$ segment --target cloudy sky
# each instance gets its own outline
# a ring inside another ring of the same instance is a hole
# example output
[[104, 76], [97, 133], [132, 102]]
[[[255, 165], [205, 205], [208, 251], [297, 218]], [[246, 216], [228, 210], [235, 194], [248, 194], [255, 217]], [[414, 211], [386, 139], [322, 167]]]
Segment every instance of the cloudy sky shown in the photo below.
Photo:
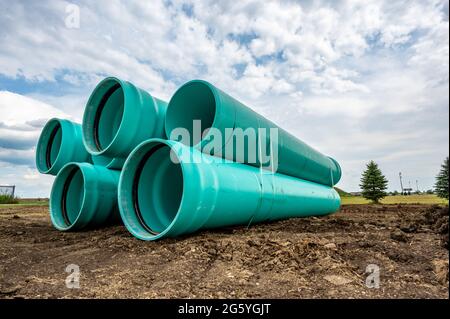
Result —
[[[401, 171], [414, 188], [417, 180], [421, 189], [431, 188], [441, 163], [449, 152], [449, 1], [380, 1], [263, 1], [253, 0], [231, 1], [190, 0], [114, 1], [14, 1], [0, 0], [0, 184], [15, 184], [19, 195], [48, 197], [53, 177], [38, 175], [34, 166], [34, 148], [41, 128], [47, 119], [56, 116], [80, 121], [89, 94], [99, 80], [106, 76], [116, 76], [130, 81], [159, 97], [168, 100], [178, 86], [193, 78], [207, 79], [314, 147], [335, 158], [341, 163], [344, 173], [340, 186], [348, 191], [357, 191], [361, 172], [368, 160], [375, 160], [389, 179], [390, 190], [399, 189], [398, 172]], [[79, 27], [76, 18], [77, 7], [80, 13]]]

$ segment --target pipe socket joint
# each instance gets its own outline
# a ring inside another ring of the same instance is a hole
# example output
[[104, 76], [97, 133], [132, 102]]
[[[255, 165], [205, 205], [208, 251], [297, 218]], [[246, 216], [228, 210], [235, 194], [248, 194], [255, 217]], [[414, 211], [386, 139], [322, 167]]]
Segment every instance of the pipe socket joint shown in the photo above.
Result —
[[90, 162], [90, 156], [85, 149], [82, 139], [81, 125], [67, 120], [53, 118], [46, 123], [40, 135], [36, 149], [36, 166], [39, 172], [44, 174], [57, 175], [63, 166], [70, 162]]
[[167, 103], [153, 97], [145, 91], [128, 82], [112, 77], [108, 77], [99, 83], [92, 93], [86, 105], [82, 123], [83, 141], [89, 153], [96, 156], [105, 156], [111, 158], [120, 158], [125, 159], [128, 155], [139, 143], [150, 138], [157, 137], [165, 138], [164, 123]]
[[87, 163], [70, 163], [62, 168], [55, 180], [51, 191], [50, 204], [50, 214], [51, 220], [55, 228], [62, 231], [72, 231], [101, 226], [106, 224], [115, 222], [120, 220], [117, 201], [117, 188], [120, 172]]

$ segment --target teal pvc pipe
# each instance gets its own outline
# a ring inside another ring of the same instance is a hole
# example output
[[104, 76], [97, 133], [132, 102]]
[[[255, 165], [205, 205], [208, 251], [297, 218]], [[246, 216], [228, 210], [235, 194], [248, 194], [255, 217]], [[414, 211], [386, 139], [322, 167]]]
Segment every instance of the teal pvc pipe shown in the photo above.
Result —
[[251, 166], [204, 154], [196, 149], [188, 147], [178, 142], [159, 139], [153, 139], [141, 143], [130, 155], [125, 164], [121, 174], [118, 190], [119, 209], [123, 221], [128, 230], [136, 237], [143, 240], [155, 240], [167, 237], [173, 237], [195, 232], [199, 230], [234, 225], [243, 225], [294, 217], [317, 216], [331, 214], [340, 208], [340, 197], [333, 188], [277, 173], [272, 174]]
[[108, 169], [121, 170], [125, 161], [125, 159], [119, 158], [111, 158], [103, 156], [98, 156], [92, 155], [92, 160], [91, 160], [94, 165], [102, 166], [108, 168]]
[[48, 121], [41, 132], [36, 149], [36, 166], [39, 172], [44, 174], [57, 175], [63, 166], [70, 162], [90, 162], [90, 155], [86, 150], [83, 144], [82, 138], [81, 125], [67, 120], [53, 118]]
[[90, 96], [85, 109], [82, 126], [83, 140], [88, 152], [96, 156], [104, 156], [110, 158], [120, 158], [124, 160], [133, 149], [144, 140], [155, 137], [165, 138], [164, 123], [167, 103], [151, 96], [150, 94], [128, 82], [109, 76], [99, 83]]
[[117, 201], [117, 188], [120, 172], [87, 163], [70, 163], [63, 167], [55, 179], [51, 192], [50, 201], [50, 215], [52, 223], [57, 230], [64, 231], [72, 231], [101, 226], [119, 221], [120, 217]]
[[[250, 154], [246, 153], [242, 155], [241, 160], [228, 156], [225, 149], [233, 144], [234, 139], [232, 134], [238, 128], [245, 130], [249, 128], [256, 130], [260, 128], [268, 129], [273, 128], [278, 128], [278, 151], [277, 172], [326, 185], [333, 186], [339, 182], [342, 174], [341, 169], [337, 161], [317, 151], [267, 119], [251, 110], [243, 104], [206, 81], [198, 80], [188, 82], [178, 89], [171, 99], [168, 106], [165, 123], [166, 135], [170, 137], [173, 130], [177, 128], [185, 128], [191, 136], [195, 136], [193, 120], [201, 120], [201, 131], [213, 128], [219, 130], [223, 136], [217, 149], [205, 151], [205, 144], [211, 141], [212, 135], [209, 131], [200, 141], [191, 139], [190, 144], [210, 154], [260, 167], [263, 161], [256, 153], [256, 161], [251, 160]], [[269, 133], [268, 131], [264, 138], [261, 134], [256, 134], [258, 140], [263, 141], [261, 149], [270, 148]], [[227, 132], [226, 128], [233, 129]], [[233, 153], [239, 153], [239, 149]]]

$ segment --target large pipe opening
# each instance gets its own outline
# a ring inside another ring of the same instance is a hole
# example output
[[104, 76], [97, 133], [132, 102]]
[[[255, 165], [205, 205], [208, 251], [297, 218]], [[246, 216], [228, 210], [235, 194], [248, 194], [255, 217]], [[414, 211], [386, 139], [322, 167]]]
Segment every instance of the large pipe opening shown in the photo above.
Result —
[[93, 92], [87, 104], [83, 121], [83, 134], [85, 138], [86, 146], [91, 152], [101, 152], [109, 147], [115, 139], [123, 119], [125, 98], [123, 89], [119, 80], [114, 78], [107, 78], [98, 85]]
[[72, 225], [76, 222], [80, 215], [82, 210], [85, 196], [85, 182], [83, 174], [80, 168], [75, 164], [69, 164], [60, 172], [55, 181], [52, 192], [51, 201], [51, 214], [52, 220], [57, 228], [64, 230], [70, 229]]
[[57, 124], [52, 131], [49, 137], [47, 146], [46, 151], [46, 165], [47, 169], [51, 169], [59, 153], [61, 147], [62, 135], [62, 131], [61, 126], [58, 122]]
[[69, 226], [74, 223], [77, 218], [79, 214], [81, 209], [84, 196], [84, 181], [83, 176], [79, 168], [74, 168], [70, 173], [64, 185], [61, 203], [61, 209], [63, 217], [68, 227]]
[[123, 172], [121, 179], [121, 186], [119, 186], [119, 197], [123, 207], [122, 218], [129, 228], [134, 234], [147, 239], [159, 235], [168, 229], [176, 217], [182, 202], [184, 184], [182, 167], [180, 163], [174, 163], [171, 158], [171, 148], [163, 142], [150, 142], [142, 147], [133, 155], [128, 159], [127, 170]]
[[62, 134], [63, 134], [61, 125], [57, 119], [50, 121], [44, 128], [39, 139], [36, 152], [37, 152], [37, 167], [39, 171], [45, 173], [51, 170], [60, 152], [62, 139]]
[[165, 230], [171, 223], [177, 214], [181, 201], [183, 190], [183, 177], [180, 165], [172, 162], [170, 158], [170, 147], [161, 144], [147, 152], [137, 167], [133, 189], [134, 196], [133, 200], [137, 216], [144, 227], [152, 234], [158, 234]]
[[[198, 144], [200, 136], [194, 136], [194, 120], [200, 120], [201, 128], [200, 134], [213, 126], [217, 109], [215, 96], [211, 87], [206, 83], [199, 81], [193, 81], [186, 84], [176, 91], [176, 92], [170, 101], [167, 111], [165, 124], [166, 126], [166, 133], [169, 138], [173, 130], [180, 128], [186, 129], [190, 134], [191, 139], [188, 144], [191, 146]], [[180, 141], [187, 145], [186, 141]]]

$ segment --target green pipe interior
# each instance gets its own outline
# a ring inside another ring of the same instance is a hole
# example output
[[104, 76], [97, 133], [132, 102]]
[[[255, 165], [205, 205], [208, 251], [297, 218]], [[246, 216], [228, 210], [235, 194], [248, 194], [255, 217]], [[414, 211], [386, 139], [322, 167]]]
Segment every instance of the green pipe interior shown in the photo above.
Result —
[[63, 217], [68, 227], [75, 222], [81, 210], [83, 202], [84, 196], [84, 179], [81, 171], [78, 167], [73, 169], [70, 173], [68, 178], [64, 185], [61, 202], [62, 206], [61, 208]]
[[[210, 87], [204, 83], [198, 82], [190, 82], [181, 90], [177, 91], [170, 101], [171, 107], [166, 111], [171, 113], [166, 115], [166, 132], [171, 132], [177, 128], [186, 128], [190, 134], [191, 138], [194, 137], [193, 120], [201, 120], [201, 133], [214, 126], [213, 125], [216, 113], [216, 102], [214, 94]], [[191, 147], [201, 141], [190, 141]]]
[[123, 119], [125, 98], [122, 86], [118, 80], [111, 78], [106, 80], [99, 86], [95, 89], [90, 100], [88, 107], [92, 109], [92, 114], [95, 114], [93, 119], [87, 119], [93, 121], [92, 126], [92, 130], [87, 133], [88, 144], [92, 147], [93, 146], [99, 151], [106, 149], [114, 140], [116, 136]]
[[48, 135], [48, 137], [44, 142], [44, 146], [46, 143], [46, 167], [49, 171], [52, 167], [57, 158], [60, 151], [62, 138], [62, 129], [60, 124], [56, 122], [56, 125], [52, 128], [52, 132]]
[[170, 153], [171, 149], [166, 145], [159, 144], [148, 151], [142, 158], [137, 166], [133, 186], [133, 198], [136, 214], [140, 223], [146, 230], [155, 235], [165, 230], [171, 223], [177, 214], [181, 201], [183, 193], [183, 177], [181, 165], [177, 163], [173, 163], [170, 158]]
[[48, 173], [51, 170], [59, 155], [61, 150], [62, 136], [62, 129], [61, 125], [58, 120], [53, 119], [47, 123], [42, 132], [39, 139], [36, 152], [36, 165], [40, 172]]
[[62, 228], [67, 228], [73, 225], [78, 218], [82, 210], [85, 196], [84, 177], [80, 168], [76, 164], [71, 164], [63, 171], [62, 171], [55, 181], [55, 185], [56, 189], [55, 194], [55, 198], [52, 198], [52, 208], [53, 212], [52, 215], [55, 223]]

